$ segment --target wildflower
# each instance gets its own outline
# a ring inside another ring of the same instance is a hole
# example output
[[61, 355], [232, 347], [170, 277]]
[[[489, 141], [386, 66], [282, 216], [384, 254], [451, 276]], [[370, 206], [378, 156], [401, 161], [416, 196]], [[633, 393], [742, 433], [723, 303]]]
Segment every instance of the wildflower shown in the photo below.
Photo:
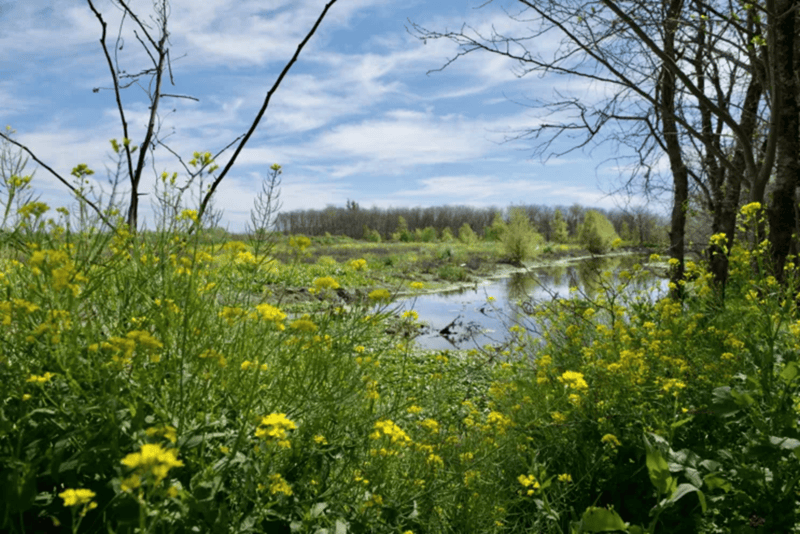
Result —
[[412, 282], [410, 285], [411, 288], [416, 290], [420, 290], [424, 288], [424, 283], [420, 282]]
[[38, 385], [42, 385], [50, 381], [55, 375], [47, 371], [44, 375], [35, 375], [31, 374], [25, 382], [30, 382], [34, 383]]
[[311, 333], [315, 332], [318, 328], [318, 326], [310, 320], [305, 317], [304, 318], [298, 319], [294, 321], [289, 325], [292, 329], [297, 330], [301, 332], [307, 332]]
[[57, 495], [62, 498], [64, 502], [64, 506], [69, 507], [85, 505], [81, 515], [85, 515], [86, 512], [97, 507], [97, 503], [91, 500], [97, 495], [93, 491], [86, 489], [67, 489]]
[[414, 310], [406, 310], [408, 311], [403, 312], [401, 317], [404, 319], [409, 319], [413, 321], [415, 321], [419, 319], [419, 317], [418, 313]]
[[557, 480], [560, 482], [564, 482], [568, 483], [572, 482], [572, 478], [570, 474], [565, 473], [563, 474], [558, 475]]
[[286, 318], [286, 314], [276, 307], [269, 304], [264, 303], [256, 306], [256, 311], [260, 319], [273, 322], [277, 324], [282, 322]]
[[373, 439], [380, 439], [381, 433], [390, 438], [392, 443], [408, 444], [412, 441], [408, 435], [398, 426], [392, 420], [383, 420], [376, 422], [374, 426], [375, 430], [370, 436]]
[[520, 475], [517, 480], [526, 490], [527, 495], [533, 495], [535, 491], [540, 488], [540, 484], [537, 480], [534, 475]]
[[323, 435], [318, 434], [313, 437], [314, 442], [319, 445], [327, 445], [328, 443], [326, 439]]
[[255, 437], [264, 438], [268, 440], [276, 440], [279, 446], [285, 448], [290, 448], [291, 446], [287, 438], [287, 431], [296, 429], [297, 425], [292, 421], [287, 418], [285, 413], [273, 413], [262, 418], [255, 432]]
[[289, 242], [289, 246], [296, 248], [301, 252], [303, 251], [311, 245], [311, 241], [308, 237], [300, 235], [301, 236], [294, 236], [290, 238]]
[[428, 418], [421, 422], [420, 425], [428, 430], [432, 433], [439, 433], [439, 424], [436, 420]]
[[376, 289], [369, 293], [368, 296], [369, 299], [375, 301], [389, 301], [391, 298], [391, 293], [386, 289]]
[[293, 493], [291, 487], [285, 479], [281, 475], [276, 473], [269, 476], [270, 481], [270, 485], [269, 489], [270, 493], [274, 495], [280, 493], [290, 497]]
[[329, 276], [317, 278], [313, 281], [314, 286], [317, 291], [321, 291], [327, 289], [336, 289], [340, 287], [337, 281], [333, 278]]
[[589, 385], [586, 382], [582, 373], [570, 371], [565, 371], [558, 379], [562, 384], [566, 384], [570, 388], [580, 391], [587, 390]]
[[348, 265], [354, 270], [356, 271], [360, 271], [365, 270], [367, 266], [367, 262], [366, 260], [362, 258], [363, 259], [355, 259], [350, 261]]
[[[171, 468], [183, 466], [183, 462], [177, 459], [177, 451], [173, 449], [164, 450], [159, 444], [143, 444], [139, 452], [129, 454], [120, 462], [124, 465], [136, 471], [135, 475], [137, 482], [140, 477], [151, 473], [155, 478], [157, 484], [164, 479]], [[129, 487], [138, 487], [138, 484], [128, 484]], [[135, 479], [128, 479], [132, 483]]]
[[417, 414], [422, 412], [422, 408], [416, 405], [413, 405], [408, 408], [407, 407], [407, 412], [413, 414]]
[[622, 445], [620, 441], [619, 441], [617, 437], [612, 434], [606, 434], [601, 438], [601, 442], [615, 448]]
[[758, 213], [762, 206], [759, 202], [752, 202], [742, 207], [740, 211], [744, 216], [746, 220], [750, 220]]
[[180, 221], [184, 221], [189, 220], [196, 223], [198, 220], [198, 214], [197, 210], [189, 209], [185, 209], [178, 215], [177, 220]]

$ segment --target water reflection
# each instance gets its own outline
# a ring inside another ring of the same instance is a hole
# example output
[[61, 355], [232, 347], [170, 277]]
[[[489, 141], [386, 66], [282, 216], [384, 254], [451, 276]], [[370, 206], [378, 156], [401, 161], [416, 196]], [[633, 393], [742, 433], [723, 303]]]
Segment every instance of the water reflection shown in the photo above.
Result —
[[[417, 311], [421, 320], [430, 325], [425, 333], [417, 338], [418, 347], [429, 349], [444, 349], [481, 347], [487, 344], [498, 345], [504, 341], [508, 326], [514, 323], [529, 322], [529, 315], [535, 303], [569, 296], [571, 287], [577, 287], [580, 294], [593, 299], [602, 291], [603, 286], [615, 282], [619, 272], [632, 269], [633, 265], [645, 259], [638, 256], [617, 256], [581, 260], [535, 269], [525, 273], [516, 273], [506, 278], [487, 281], [472, 287], [456, 291], [420, 296], [398, 302], [403, 310], [412, 309]], [[650, 274], [633, 289], [642, 289], [643, 285], [653, 286], [657, 292], [663, 285]], [[602, 280], [602, 272], [613, 272], [611, 280]]]

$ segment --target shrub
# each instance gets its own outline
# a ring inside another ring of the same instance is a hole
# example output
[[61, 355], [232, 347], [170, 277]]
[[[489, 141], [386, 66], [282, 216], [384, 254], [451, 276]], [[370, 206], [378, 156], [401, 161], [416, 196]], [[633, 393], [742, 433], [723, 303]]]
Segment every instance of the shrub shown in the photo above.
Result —
[[485, 238], [489, 241], [500, 241], [507, 228], [507, 226], [502, 217], [501, 212], [495, 212], [494, 218], [490, 226], [486, 228], [484, 232]]
[[519, 208], [515, 208], [511, 210], [510, 219], [502, 236], [502, 240], [504, 251], [508, 256], [510, 261], [518, 264], [532, 255], [536, 247], [542, 240], [541, 235], [536, 232], [531, 225], [530, 221], [525, 212]]
[[613, 242], [619, 238], [611, 222], [602, 214], [594, 210], [588, 210], [585, 215], [584, 221], [580, 228], [579, 237], [580, 244], [585, 247], [588, 251], [597, 254], [607, 253], [611, 248]]
[[382, 241], [380, 233], [376, 230], [370, 229], [367, 225], [363, 225], [363, 239], [370, 242], [379, 243]]
[[458, 236], [459, 241], [466, 244], [471, 244], [477, 242], [477, 236], [471, 227], [468, 223], [464, 223], [459, 229]]
[[554, 214], [552, 226], [552, 241], [559, 243], [566, 243], [569, 238], [567, 224], [560, 209], [556, 209]]
[[454, 240], [454, 236], [450, 227], [445, 227], [442, 231], [440, 239], [440, 241], [445, 242], [450, 242]]

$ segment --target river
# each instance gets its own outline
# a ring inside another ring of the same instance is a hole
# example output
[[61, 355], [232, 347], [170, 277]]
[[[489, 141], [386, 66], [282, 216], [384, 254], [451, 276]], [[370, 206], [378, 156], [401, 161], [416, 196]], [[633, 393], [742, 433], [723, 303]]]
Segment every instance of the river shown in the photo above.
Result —
[[[528, 313], [536, 303], [569, 296], [571, 287], [578, 288], [579, 292], [591, 296], [597, 292], [599, 272], [609, 271], [615, 274], [631, 269], [634, 264], [646, 262], [646, 257], [629, 255], [621, 256], [585, 259], [561, 263], [546, 267], [537, 268], [496, 279], [489, 279], [466, 288], [450, 291], [426, 294], [399, 300], [395, 303], [401, 311], [414, 309], [426, 326], [416, 340], [417, 348], [438, 350], [451, 349], [466, 349], [504, 343], [509, 327], [516, 323], [530, 324], [531, 319]], [[657, 293], [664, 292], [667, 282], [649, 273], [637, 287], [647, 283]]]

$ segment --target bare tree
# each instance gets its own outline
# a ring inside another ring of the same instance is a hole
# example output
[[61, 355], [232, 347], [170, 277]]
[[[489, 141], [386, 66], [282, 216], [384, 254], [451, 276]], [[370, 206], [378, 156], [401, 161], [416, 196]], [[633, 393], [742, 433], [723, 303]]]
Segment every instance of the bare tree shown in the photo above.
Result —
[[[170, 35], [168, 23], [170, 12], [169, 0], [155, 0], [153, 13], [149, 21], [134, 11], [129, 0], [111, 0], [112, 4], [122, 12], [122, 20], [114, 45], [108, 43], [108, 24], [105, 17], [92, 0], [87, 0], [88, 6], [100, 24], [102, 30], [100, 40], [111, 77], [122, 131], [123, 143], [116, 145], [119, 151], [124, 154], [124, 165], [130, 187], [126, 223], [132, 231], [137, 229], [139, 221], [139, 197], [143, 194], [140, 190], [141, 181], [148, 162], [148, 156], [152, 162], [157, 147], [163, 147], [177, 157], [188, 176], [184, 190], [200, 176], [215, 165], [214, 160], [233, 147], [233, 153], [217, 176], [213, 177], [209, 186], [199, 201], [198, 220], [202, 220], [218, 187], [233, 166], [238, 156], [257, 128], [267, 109], [271, 98], [333, 5], [338, 0], [329, 0], [315, 22], [266, 94], [262, 105], [246, 132], [239, 136], [212, 156], [202, 159], [199, 165], [190, 166], [165, 144], [160, 132], [161, 120], [159, 113], [164, 98], [193, 98], [185, 95], [176, 95], [165, 92], [165, 85], [172, 82]], [[149, 101], [149, 116], [144, 135], [138, 147], [132, 143], [128, 118], [122, 102], [122, 91], [135, 85], [146, 89]], [[120, 66], [117, 55], [121, 43], [123, 26], [128, 21], [132, 24], [135, 37], [152, 64], [136, 73], [128, 73]], [[66, 186], [82, 201], [96, 211], [107, 225], [114, 227], [98, 206], [85, 197], [57, 172], [45, 164], [28, 148], [0, 132], [0, 136], [21, 148]]]
[[[610, 141], [617, 147], [632, 148], [634, 161], [630, 178], [643, 178], [643, 189], [650, 191], [653, 165], [666, 156], [672, 175], [673, 204], [670, 240], [670, 255], [680, 261], [673, 279], [682, 278], [685, 224], [690, 184], [700, 190], [713, 214], [714, 231], [727, 233], [729, 245], [733, 243], [735, 215], [742, 191], [749, 190], [751, 201], [767, 202], [776, 271], [781, 270], [795, 224], [791, 204], [798, 173], [791, 170], [799, 152], [790, 144], [797, 141], [796, 113], [777, 105], [779, 99], [796, 102], [797, 92], [790, 70], [796, 2], [771, 0], [744, 4], [730, 0], [591, 1], [581, 0], [518, 0], [520, 11], [508, 14], [522, 30], [513, 36], [493, 30], [485, 35], [466, 25], [456, 32], [436, 32], [413, 25], [418, 37], [425, 39], [448, 39], [460, 45], [458, 53], [441, 68], [467, 54], [483, 51], [516, 60], [520, 77], [532, 73], [563, 76], [586, 80], [606, 90], [609, 96], [588, 102], [573, 96], [558, 94], [552, 100], [536, 102], [536, 107], [548, 113], [540, 125], [517, 136], [535, 140], [534, 152], [544, 156], [556, 155]], [[728, 270], [723, 255], [710, 251], [717, 280], [724, 282]], [[773, 170], [777, 150], [776, 188], [781, 194], [765, 200], [765, 189]], [[559, 44], [552, 56], [536, 50], [538, 43], [553, 43], [555, 39]], [[571, 144], [561, 151], [554, 141], [571, 137]]]

